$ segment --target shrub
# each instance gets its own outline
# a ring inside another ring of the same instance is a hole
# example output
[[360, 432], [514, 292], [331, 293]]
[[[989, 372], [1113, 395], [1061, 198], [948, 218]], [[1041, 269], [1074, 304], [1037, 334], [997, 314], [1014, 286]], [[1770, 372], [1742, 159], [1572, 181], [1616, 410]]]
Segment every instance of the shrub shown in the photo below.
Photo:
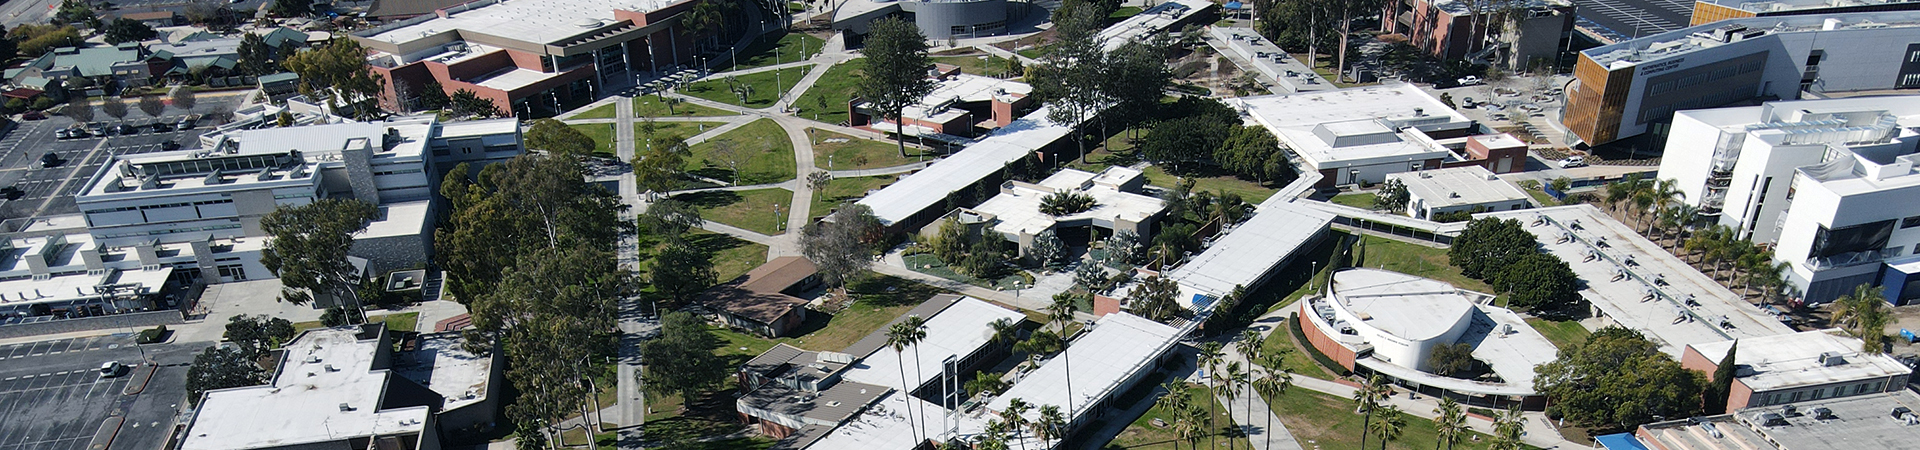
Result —
[[1083, 212], [1099, 206], [1096, 200], [1089, 195], [1072, 191], [1049, 194], [1041, 199], [1040, 212], [1053, 216], [1063, 216]]
[[164, 325], [160, 325], [153, 328], [140, 331], [137, 335], [136, 340], [137, 344], [152, 344], [164, 340], [167, 335], [169, 329]]

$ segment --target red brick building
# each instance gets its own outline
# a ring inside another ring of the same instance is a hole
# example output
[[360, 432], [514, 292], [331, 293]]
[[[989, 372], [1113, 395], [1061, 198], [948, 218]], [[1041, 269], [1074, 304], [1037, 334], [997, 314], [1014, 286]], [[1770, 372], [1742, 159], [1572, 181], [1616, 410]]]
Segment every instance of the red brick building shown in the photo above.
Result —
[[353, 34], [354, 39], [369, 49], [370, 69], [389, 81], [382, 103], [392, 110], [416, 110], [420, 93], [436, 82], [448, 96], [465, 89], [492, 101], [499, 110], [514, 116], [551, 114], [593, 100], [606, 85], [629, 86], [637, 74], [657, 74], [695, 60], [694, 41], [679, 23], [681, 15], [701, 0], [483, 0], [436, 10], [432, 13]]

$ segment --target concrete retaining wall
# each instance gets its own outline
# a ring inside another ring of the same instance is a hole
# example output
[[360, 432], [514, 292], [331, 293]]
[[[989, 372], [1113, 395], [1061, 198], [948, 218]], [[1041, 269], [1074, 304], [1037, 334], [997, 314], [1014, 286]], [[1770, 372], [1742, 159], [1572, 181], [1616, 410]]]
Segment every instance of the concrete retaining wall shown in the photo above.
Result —
[[0, 339], [16, 338], [55, 334], [112, 329], [130, 329], [137, 330], [162, 325], [173, 325], [185, 322], [183, 314], [177, 310], [156, 311], [72, 319], [66, 319], [24, 324], [0, 326]]

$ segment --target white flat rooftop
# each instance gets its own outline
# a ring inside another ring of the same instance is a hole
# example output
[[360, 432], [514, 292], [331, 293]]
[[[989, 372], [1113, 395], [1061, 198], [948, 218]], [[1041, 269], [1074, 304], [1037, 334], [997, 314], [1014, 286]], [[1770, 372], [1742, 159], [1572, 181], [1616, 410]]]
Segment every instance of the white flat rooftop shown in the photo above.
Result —
[[518, 119], [510, 118], [462, 121], [440, 123], [438, 138], [448, 139], [508, 134], [517, 133], [519, 126]]
[[1032, 87], [1026, 83], [963, 73], [940, 80], [935, 90], [931, 92], [919, 103], [906, 107], [902, 116], [908, 118], [929, 118], [952, 111], [944, 106], [955, 102], [985, 102], [999, 98], [1008, 103], [1032, 93]]
[[1429, 208], [1439, 208], [1463, 205], [1472, 205], [1530, 199], [1530, 196], [1511, 183], [1501, 179], [1483, 167], [1475, 165], [1459, 167], [1388, 174], [1387, 180], [1399, 179], [1413, 197], [1423, 200]]
[[901, 356], [889, 348], [882, 348], [848, 368], [841, 377], [847, 380], [905, 390], [914, 389], [942, 375], [942, 364], [948, 357], [965, 358], [989, 342], [994, 331], [989, 323], [1004, 319], [1018, 323], [1026, 318], [1025, 314], [970, 297], [960, 297], [957, 301], [933, 316], [926, 318], [926, 338], [914, 346], [906, 349], [906, 358], [914, 367], [906, 371], [906, 377], [914, 381], [910, 386], [902, 384], [900, 368]]
[[1042, 107], [1024, 117], [996, 130], [992, 135], [968, 147], [859, 200], [859, 204], [868, 205], [883, 224], [891, 224], [905, 220], [926, 209], [945, 202], [946, 195], [971, 185], [1002, 169], [1008, 164], [1024, 157], [1066, 136], [1071, 127], [1053, 124], [1047, 117], [1048, 108]]
[[1195, 294], [1218, 298], [1231, 292], [1235, 287], [1255, 284], [1290, 256], [1329, 227], [1335, 216], [1288, 200], [1286, 196], [1276, 195], [1271, 197], [1258, 208], [1252, 218], [1228, 230], [1209, 247], [1183, 265], [1171, 271], [1168, 276], [1179, 282], [1182, 292], [1181, 302], [1192, 309]]
[[1097, 34], [1096, 39], [1103, 44], [1104, 50], [1110, 52], [1129, 42], [1141, 41], [1154, 33], [1164, 30], [1173, 24], [1209, 8], [1214, 7], [1214, 3], [1202, 0], [1173, 0], [1160, 3], [1101, 31]]
[[[1787, 334], [1794, 331], [1650, 241], [1590, 205], [1577, 205], [1479, 214], [1475, 218], [1494, 217], [1517, 220], [1536, 237], [1544, 251], [1563, 259], [1588, 286], [1579, 293], [1619, 325], [1643, 332], [1666, 353], [1678, 359], [1687, 345]], [[1600, 239], [1608, 244], [1589, 259], [1588, 253]], [[1558, 242], [1570, 229], [1575, 239]], [[1630, 277], [1612, 281], [1623, 269]], [[1700, 306], [1685, 306], [1687, 298], [1693, 298]], [[1664, 280], [1665, 286], [1654, 287], [1654, 279]], [[1542, 216], [1552, 220], [1537, 223]], [[1630, 258], [1634, 264], [1622, 266]], [[1579, 229], [1571, 229], [1577, 221]]]
[[353, 437], [423, 432], [430, 411], [426, 406], [380, 411], [380, 405], [388, 379], [388, 370], [370, 370], [378, 339], [356, 340], [357, 327], [310, 330], [284, 347], [289, 350], [279, 371], [269, 385], [207, 391], [181, 449], [186, 450], [223, 450], [289, 446], [340, 441]]
[[1460, 290], [1445, 282], [1378, 269], [1358, 268], [1338, 271], [1334, 274], [1332, 288], [1334, 295], [1346, 308], [1371, 326], [1401, 338], [1416, 341], [1430, 340], [1445, 334], [1461, 317], [1475, 311], [1475, 303]]
[[[988, 404], [987, 409], [994, 411], [1003, 411], [1012, 399], [1022, 399], [1034, 407], [1027, 413], [1029, 420], [1037, 420], [1040, 406], [1053, 405], [1074, 416], [1087, 414], [1092, 404], [1113, 394], [1120, 384], [1141, 370], [1146, 370], [1181, 337], [1179, 329], [1123, 312], [1106, 315], [1081, 336], [1072, 341], [1063, 356], [1056, 356], [1022, 378]], [[1068, 364], [1074, 365], [1071, 371], [1071, 398], [1068, 393], [1069, 377]], [[1070, 415], [1067, 419], [1070, 423], [1077, 419]]]
[[380, 219], [369, 223], [365, 231], [354, 238], [377, 238], [403, 236], [418, 236], [429, 232], [432, 225], [427, 218], [431, 208], [430, 203], [425, 200], [409, 202], [387, 203], [378, 207], [382, 215]]
[[401, 376], [420, 384], [446, 398], [441, 410], [446, 411], [485, 401], [493, 368], [493, 358], [469, 353], [461, 348], [464, 341], [457, 332], [420, 334], [414, 351], [395, 353], [394, 371]]
[[[1157, 197], [1122, 191], [1110, 186], [1094, 183], [1084, 190], [1079, 187], [1086, 183], [1091, 183], [1097, 175], [1073, 169], [1063, 169], [1039, 183], [1045, 190], [1018, 184], [971, 209], [993, 215], [998, 221], [993, 227], [995, 231], [1010, 235], [1035, 234], [1054, 227], [1056, 223], [1087, 220], [1110, 223], [1116, 218], [1136, 223], [1141, 222], [1161, 212], [1165, 207], [1165, 202]], [[1039, 211], [1043, 198], [1057, 192], [1078, 192], [1094, 198], [1098, 205], [1086, 211], [1053, 217]]]
[[498, 3], [457, 12], [443, 18], [433, 18], [420, 23], [384, 31], [367, 38], [394, 44], [404, 43], [451, 31], [501, 37], [536, 44], [550, 44], [599, 29], [614, 22], [614, 9], [649, 13], [677, 2], [673, 0], [506, 0]]
[[1471, 121], [1412, 84], [1393, 84], [1281, 95], [1246, 97], [1239, 100], [1254, 120], [1267, 128], [1294, 152], [1316, 169], [1323, 169], [1334, 163], [1401, 158], [1416, 160], [1443, 157], [1451, 152], [1433, 143], [1416, 141], [1405, 132], [1397, 133], [1398, 138], [1385, 141], [1335, 147], [1313, 132], [1315, 128], [1324, 124], [1342, 135], [1393, 131], [1373, 120], [1382, 119], [1416, 122], [1420, 124], [1466, 122]]
[[492, 74], [483, 80], [478, 80], [474, 83], [480, 86], [509, 92], [529, 86], [562, 75], [562, 73], [549, 73], [517, 67], [497, 74]]
[[[1816, 330], [1790, 334], [1740, 339], [1735, 364], [1751, 367], [1755, 373], [1738, 378], [1755, 392], [1760, 392], [1911, 374], [1912, 370], [1889, 355], [1871, 355], [1860, 351], [1862, 346], [1859, 339], [1839, 336], [1837, 330]], [[1709, 360], [1717, 363], [1722, 360], [1735, 341], [1689, 345]], [[1840, 356], [1844, 362], [1831, 366], [1821, 363], [1820, 356], [1824, 353]]]

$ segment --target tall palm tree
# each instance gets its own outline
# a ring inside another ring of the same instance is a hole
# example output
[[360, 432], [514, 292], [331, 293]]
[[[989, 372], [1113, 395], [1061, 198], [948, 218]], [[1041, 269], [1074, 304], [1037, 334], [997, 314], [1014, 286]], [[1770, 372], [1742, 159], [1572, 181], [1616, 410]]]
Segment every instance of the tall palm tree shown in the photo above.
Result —
[[997, 419], [992, 419], [986, 425], [975, 446], [976, 450], [1008, 450], [1006, 433], [1009, 427], [1007, 424]]
[[1002, 318], [989, 323], [990, 328], [992, 333], [989, 341], [994, 344], [1002, 344], [1018, 341], [1019, 324], [1012, 319]]
[[1039, 409], [1039, 420], [1035, 423], [1037, 435], [1044, 441], [1048, 442], [1058, 439], [1063, 439], [1067, 424], [1065, 417], [1056, 405], [1042, 405]]
[[[1263, 369], [1264, 376], [1254, 381], [1254, 389], [1261, 395], [1265, 397], [1265, 401], [1272, 402], [1292, 387], [1293, 381], [1291, 370], [1284, 367], [1284, 351], [1263, 355], [1256, 364]], [[1267, 415], [1267, 435], [1271, 436], [1273, 415], [1271, 413]]]
[[1182, 439], [1188, 441], [1190, 449], [1196, 448], [1200, 438], [1208, 435], [1212, 417], [1209, 413], [1191, 405], [1183, 411], [1174, 412], [1182, 417], [1180, 423], [1184, 425], [1176, 429], [1176, 434]]
[[1437, 437], [1436, 450], [1440, 450], [1443, 445], [1448, 450], [1452, 450], [1454, 446], [1466, 439], [1466, 417], [1459, 404], [1452, 397], [1442, 397], [1441, 401], [1434, 411], [1437, 416], [1433, 419]]
[[724, 12], [720, 3], [731, 3], [729, 2], [701, 2], [689, 10], [681, 19], [681, 24], [688, 34], [696, 39], [696, 47], [703, 47], [707, 44], [707, 40], [720, 30], [724, 23]]
[[1494, 432], [1488, 450], [1521, 450], [1521, 437], [1524, 429], [1519, 409], [1515, 407], [1502, 412], [1495, 420]]
[[1382, 450], [1392, 441], [1398, 438], [1403, 432], [1406, 425], [1406, 420], [1399, 407], [1394, 405], [1386, 405], [1381, 408], [1380, 420], [1370, 422], [1366, 431], [1379, 437], [1382, 445]]
[[[892, 326], [887, 333], [887, 345], [896, 351], [902, 384], [902, 394], [910, 397], [915, 384], [908, 379], [906, 374], [904, 352], [907, 347], [913, 346], [926, 336], [924, 328], [924, 322], [916, 316], [911, 316], [906, 320]], [[911, 398], [906, 398], [906, 411], [916, 442], [922, 442], [921, 429], [917, 424], [918, 417], [913, 413]]]
[[1176, 434], [1186, 437], [1186, 433], [1180, 431], [1190, 426], [1190, 417], [1186, 412], [1192, 408], [1192, 399], [1185, 385], [1177, 382], [1170, 381], [1161, 385], [1167, 392], [1156, 401], [1157, 406], [1174, 418], [1174, 426]]
[[1846, 329], [1863, 340], [1862, 351], [1872, 354], [1884, 353], [1885, 329], [1890, 307], [1882, 293], [1869, 284], [1864, 283], [1857, 286], [1851, 294], [1840, 297], [1833, 302], [1830, 322]]
[[[1220, 342], [1214, 341], [1203, 344], [1198, 355], [1198, 365], [1206, 368], [1207, 380], [1208, 389], [1213, 389], [1220, 377], [1217, 370], [1224, 357], [1223, 346]], [[1217, 402], [1209, 402], [1209, 421], [1213, 417]], [[1217, 439], [1210, 439], [1210, 444], [1217, 445]]]
[[[1065, 334], [1065, 327], [1074, 320], [1074, 315], [1078, 310], [1077, 304], [1072, 297], [1056, 297], [1046, 309], [1049, 322], [1055, 323], [1059, 328], [1059, 333], [1064, 347], [1064, 341], [1070, 337]], [[1065, 377], [1065, 389], [1068, 400], [1068, 415], [1073, 416], [1074, 411], [1072, 386], [1071, 363], [1070, 356], [1063, 350], [1061, 354]]]
[[[1374, 413], [1379, 403], [1386, 399], [1386, 395], [1391, 391], [1386, 379], [1379, 375], [1373, 375], [1365, 386], [1355, 390], [1352, 398], [1365, 415], [1363, 422], [1363, 429], [1373, 429], [1371, 424]], [[1363, 433], [1360, 448], [1364, 449], [1369, 433]]]
[[[1232, 401], [1245, 391], [1250, 380], [1249, 373], [1243, 369], [1241, 363], [1237, 361], [1227, 363], [1223, 378], [1224, 384], [1219, 388], [1228, 403]], [[1229, 423], [1234, 429], [1243, 430], [1242, 425], [1245, 421], [1233, 421], [1229, 410]], [[1229, 449], [1234, 447], [1234, 441], [1229, 439]], [[1231, 402], [1226, 405], [1231, 408]]]
[[[1020, 431], [1028, 425], [1028, 421], [1023, 415], [1033, 407], [1021, 398], [1012, 398], [1009, 402], [1007, 407], [1001, 412], [1000, 416], [1002, 420], [1007, 426], [1010, 431], [1013, 438], [1018, 438]], [[1024, 449], [1024, 439], [1020, 439], [1020, 448]]]

